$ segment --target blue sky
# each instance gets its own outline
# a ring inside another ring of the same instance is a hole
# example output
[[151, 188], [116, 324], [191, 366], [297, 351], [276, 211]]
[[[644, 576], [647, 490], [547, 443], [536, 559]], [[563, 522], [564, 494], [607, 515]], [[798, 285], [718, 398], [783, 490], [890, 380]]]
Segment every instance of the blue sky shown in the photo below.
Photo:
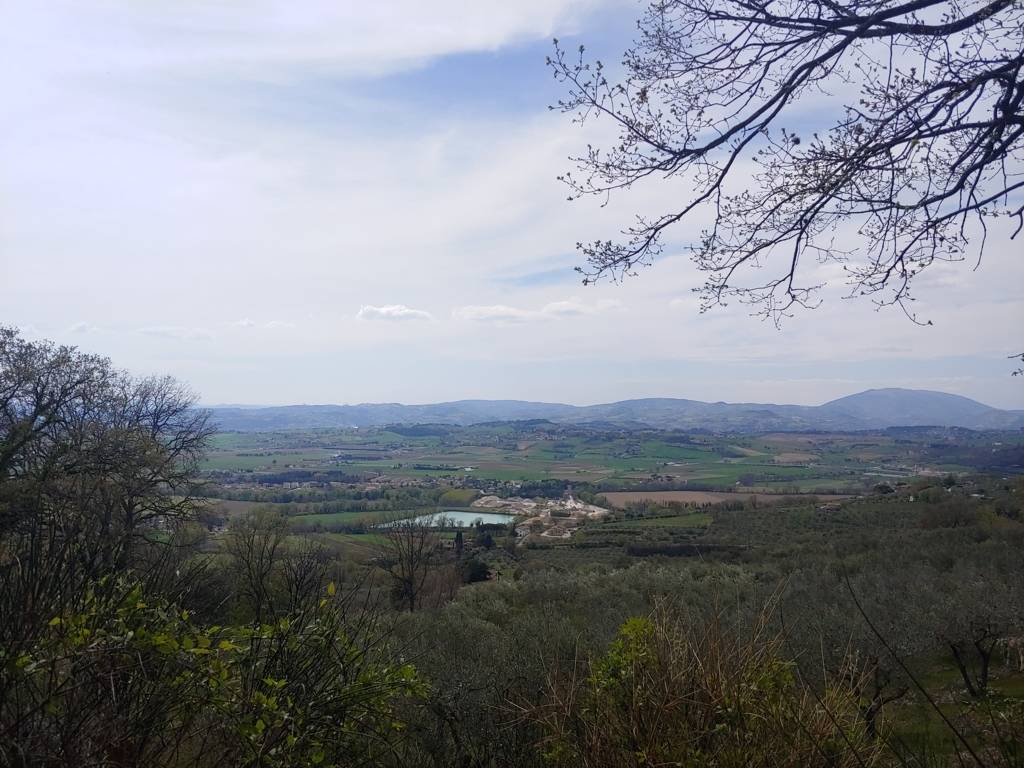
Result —
[[868, 387], [902, 386], [949, 390], [1004, 407], [1024, 408], [1024, 382], [1009, 376], [1024, 320], [1020, 248], [994, 236], [982, 266], [938, 265], [920, 282], [918, 309], [934, 326], [915, 327], [898, 310], [877, 312], [869, 303], [845, 301], [837, 276], [823, 309], [796, 316], [777, 331], [734, 306], [700, 316], [690, 291], [701, 279], [679, 248], [625, 284], [582, 287], [573, 271], [575, 241], [613, 236], [636, 211], [658, 211], [686, 190], [655, 183], [599, 207], [597, 200], [569, 203], [555, 177], [569, 168], [567, 156], [609, 136], [602, 124], [580, 128], [547, 108], [560, 94], [543, 62], [555, 36], [615, 61], [629, 42], [640, 5], [596, 0], [413, 3], [223, 2], [0, 2], [5, 20], [0, 42], [0, 322], [102, 354], [138, 373], [170, 373], [192, 385], [207, 403], [422, 402], [473, 397], [518, 398], [587, 403], [652, 395], [724, 400], [818, 403]]

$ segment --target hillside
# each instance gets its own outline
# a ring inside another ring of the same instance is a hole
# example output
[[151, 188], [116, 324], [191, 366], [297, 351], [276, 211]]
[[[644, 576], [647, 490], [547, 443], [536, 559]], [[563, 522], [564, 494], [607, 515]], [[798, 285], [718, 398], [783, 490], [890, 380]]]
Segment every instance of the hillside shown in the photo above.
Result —
[[979, 430], [1024, 428], [1024, 412], [999, 410], [962, 396], [924, 390], [882, 389], [861, 392], [815, 406], [715, 402], [668, 398], [639, 399], [587, 406], [508, 400], [465, 400], [434, 404], [408, 405], [395, 403], [344, 405], [297, 405], [259, 408], [213, 407], [214, 419], [224, 431], [251, 431], [428, 423], [467, 425], [484, 422], [539, 419], [568, 424], [592, 424], [638, 428], [648, 427], [745, 432], [811, 430], [857, 430], [915, 426], [959, 427]]
[[1018, 424], [1022, 421], [1022, 413], [999, 410], [962, 396], [935, 391], [889, 388], [869, 390], [832, 401], [821, 406], [819, 410], [832, 414], [838, 419], [848, 418], [857, 419], [876, 427], [933, 425], [938, 426], [958, 426], [979, 429], [999, 429], [1016, 420]]

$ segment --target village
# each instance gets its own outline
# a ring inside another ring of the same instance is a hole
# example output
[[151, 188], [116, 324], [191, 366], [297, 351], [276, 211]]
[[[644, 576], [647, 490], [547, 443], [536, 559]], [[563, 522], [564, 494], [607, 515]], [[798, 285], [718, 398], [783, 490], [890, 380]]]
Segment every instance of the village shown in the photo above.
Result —
[[517, 537], [523, 544], [530, 536], [564, 539], [570, 538], [582, 523], [588, 520], [598, 520], [607, 518], [611, 511], [602, 507], [582, 502], [570, 495], [564, 499], [527, 499], [519, 497], [501, 498], [493, 495], [481, 497], [471, 504], [472, 509], [514, 515], [525, 518], [516, 524]]

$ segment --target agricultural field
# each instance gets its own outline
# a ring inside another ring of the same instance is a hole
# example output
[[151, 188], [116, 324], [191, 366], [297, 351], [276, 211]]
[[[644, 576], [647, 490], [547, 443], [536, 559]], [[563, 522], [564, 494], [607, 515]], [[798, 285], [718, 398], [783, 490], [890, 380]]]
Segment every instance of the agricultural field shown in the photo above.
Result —
[[[541, 421], [482, 424], [468, 427], [428, 425], [354, 429], [317, 429], [217, 434], [203, 468], [210, 487], [210, 530], [225, 531], [232, 519], [258, 508], [282, 514], [295, 533], [347, 537], [357, 551], [370, 552], [381, 523], [440, 511], [470, 510], [475, 499], [488, 495], [511, 500], [575, 498], [608, 508], [612, 520], [587, 520], [581, 529], [552, 518], [542, 523], [566, 534], [540, 537], [537, 520], [518, 546], [560, 547], [660, 537], [676, 546], [709, 528], [710, 522], [698, 508], [767, 506], [786, 510], [840, 502], [859, 496], [910, 487], [913, 483], [986, 471], [1020, 472], [1012, 463], [1024, 440], [1020, 434], [974, 433], [963, 430], [889, 430], [877, 433], [783, 433], [743, 435], [574, 427]], [[653, 510], [642, 520], [621, 520], [637, 508]]]
[[833, 501], [849, 498], [850, 494], [816, 494], [806, 493], [786, 495], [782, 494], [758, 493], [694, 491], [679, 490], [681, 491], [628, 491], [606, 492], [601, 495], [617, 508], [633, 503], [645, 501], [658, 502], [673, 502], [701, 506], [736, 500], [753, 500], [759, 503], [773, 504], [783, 501], [799, 501], [802, 496], [818, 501]]
[[209, 472], [275, 480], [283, 485], [312, 479], [345, 481], [350, 479], [416, 482], [444, 481], [450, 484], [523, 483], [556, 480], [621, 489], [658, 482], [708, 491], [724, 490], [841, 492], [860, 490], [884, 479], [903, 479], [929, 473], [977, 471], [986, 455], [985, 444], [1002, 444], [1003, 435], [982, 433], [902, 434], [897, 429], [875, 434], [816, 434], [720, 435], [648, 431], [602, 430], [515, 422], [467, 427], [444, 426], [314, 430], [261, 433], [227, 433], [218, 435], [203, 468]]

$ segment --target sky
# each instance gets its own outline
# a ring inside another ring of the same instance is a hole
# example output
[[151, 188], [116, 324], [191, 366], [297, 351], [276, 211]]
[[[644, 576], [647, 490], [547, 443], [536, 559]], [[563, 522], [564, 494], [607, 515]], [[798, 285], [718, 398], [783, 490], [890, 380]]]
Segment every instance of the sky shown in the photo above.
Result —
[[376, 2], [293, 0], [151, 0], [0, 0], [0, 324], [107, 356], [138, 375], [168, 373], [189, 384], [206, 404], [429, 402], [470, 398], [512, 398], [585, 404], [640, 397], [815, 404], [868, 388], [898, 386], [956, 392], [998, 407], [1024, 408], [1024, 377], [1010, 377], [1024, 325], [1022, 246], [994, 233], [981, 264], [935, 265], [918, 281], [916, 311], [933, 325], [914, 325], [899, 311], [847, 299], [836, 268], [819, 268], [830, 282], [822, 308], [787, 319], [779, 330], [736, 304], [700, 315], [692, 289], [702, 282], [678, 240], [655, 265], [619, 284], [581, 285], [575, 242], [613, 237], [637, 211], [660, 212], [681, 189], [655, 183], [612, 199], [570, 201], [556, 177], [572, 167], [567, 157], [608, 136], [605, 125], [579, 126], [547, 107], [563, 95], [545, 65], [554, 37], [614, 62], [631, 40], [640, 6], [626, 0], [392, 0]]

